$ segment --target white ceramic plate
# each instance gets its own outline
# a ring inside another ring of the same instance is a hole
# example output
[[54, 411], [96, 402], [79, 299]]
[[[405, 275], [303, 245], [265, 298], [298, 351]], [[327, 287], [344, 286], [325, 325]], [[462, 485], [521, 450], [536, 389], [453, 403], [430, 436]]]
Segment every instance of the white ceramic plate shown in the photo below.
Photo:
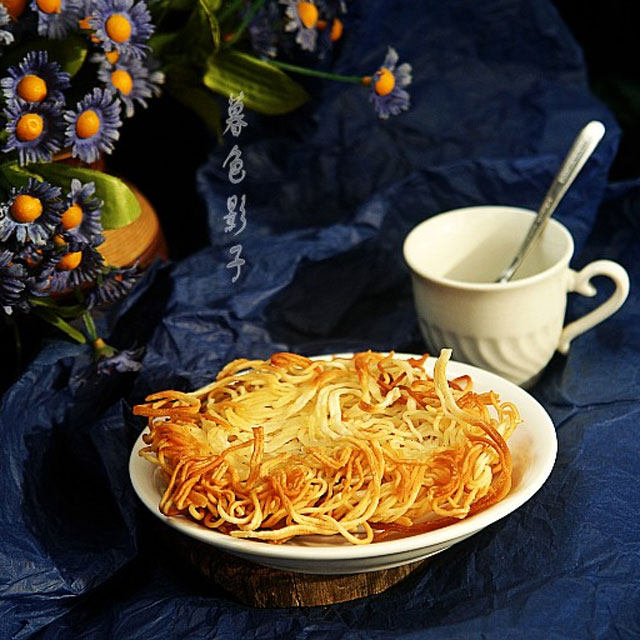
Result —
[[[141, 434], [131, 452], [129, 467], [130, 477], [135, 491], [147, 508], [165, 523], [182, 533], [226, 552], [260, 564], [281, 570], [315, 574], [350, 574], [380, 570], [418, 561], [448, 548], [507, 515], [529, 500], [544, 483], [552, 470], [557, 452], [557, 440], [554, 426], [548, 414], [538, 402], [521, 388], [496, 375], [466, 364], [450, 361], [447, 367], [448, 380], [466, 374], [472, 375], [475, 391], [495, 390], [503, 401], [511, 401], [516, 404], [523, 420], [508, 441], [513, 463], [512, 487], [510, 493], [500, 502], [479, 513], [440, 529], [399, 539], [355, 546], [348, 543], [340, 536], [312, 536], [296, 539], [281, 545], [236, 538], [210, 530], [183, 517], [163, 515], [158, 508], [161, 495], [161, 483], [156, 466], [139, 456], [139, 451], [144, 445]], [[424, 366], [432, 375], [435, 358], [429, 358]], [[418, 357], [413, 354], [396, 354], [397, 357]], [[349, 358], [352, 354], [337, 354]]]

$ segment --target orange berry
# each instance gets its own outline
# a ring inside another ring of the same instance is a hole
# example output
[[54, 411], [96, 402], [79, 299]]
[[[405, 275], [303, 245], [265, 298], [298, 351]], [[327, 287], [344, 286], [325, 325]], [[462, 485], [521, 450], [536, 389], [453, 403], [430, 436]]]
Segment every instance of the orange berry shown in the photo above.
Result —
[[82, 221], [83, 217], [83, 213], [82, 209], [78, 204], [74, 203], [62, 214], [61, 221], [63, 228], [67, 230], [77, 227]]
[[61, 270], [73, 270], [78, 267], [81, 262], [82, 258], [82, 251], [72, 252], [66, 254], [59, 260], [57, 264], [57, 268]]
[[393, 89], [395, 85], [395, 78], [392, 72], [384, 66], [376, 73], [375, 92], [382, 96], [389, 94]]
[[17, 85], [17, 94], [23, 99], [28, 102], [40, 102], [47, 96], [47, 86], [45, 81], [37, 75], [27, 74], [21, 78]]
[[297, 4], [297, 8], [298, 14], [303, 24], [307, 28], [311, 28], [315, 27], [318, 20], [318, 9], [313, 3], [309, 2], [299, 1]]
[[61, 8], [62, 0], [36, 0], [36, 4], [39, 9], [45, 13], [49, 14], [56, 13], [61, 13]]
[[44, 122], [41, 116], [35, 113], [26, 113], [19, 118], [16, 124], [16, 137], [21, 141], [26, 142], [35, 140], [42, 134], [44, 127]]
[[119, 43], [123, 43], [129, 40], [132, 32], [132, 27], [127, 17], [121, 14], [113, 14], [106, 20], [105, 29], [107, 34], [112, 41]]
[[0, 1], [5, 7], [11, 18], [15, 21], [23, 13], [25, 9], [27, 4], [27, 0], [0, 0]]
[[131, 91], [133, 87], [133, 80], [130, 74], [125, 70], [121, 69], [117, 69], [111, 73], [111, 81], [114, 87], [118, 90], [125, 95], [128, 95]]
[[105, 56], [109, 63], [113, 65], [114, 64], [116, 64], [119, 59], [120, 55], [118, 51], [114, 49], [114, 50], [107, 52], [105, 52]]
[[342, 37], [343, 31], [343, 25], [342, 21], [337, 18], [335, 18], [332, 24], [330, 34], [330, 39], [333, 43], [337, 41]]
[[85, 139], [93, 136], [98, 133], [101, 127], [100, 119], [97, 113], [92, 109], [88, 109], [80, 114], [76, 122], [76, 132], [79, 137]]
[[14, 200], [10, 207], [10, 211], [12, 216], [17, 222], [28, 223], [35, 221], [42, 214], [43, 208], [41, 201], [36, 197], [25, 194], [19, 194]]

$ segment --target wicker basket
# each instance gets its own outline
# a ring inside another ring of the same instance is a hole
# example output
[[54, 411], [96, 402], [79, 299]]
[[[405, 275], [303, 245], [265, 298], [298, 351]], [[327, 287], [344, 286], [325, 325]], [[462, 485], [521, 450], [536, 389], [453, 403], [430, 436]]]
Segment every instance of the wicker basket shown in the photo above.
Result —
[[[105, 241], [97, 248], [108, 264], [117, 267], [125, 267], [130, 266], [137, 262], [141, 268], [146, 268], [157, 258], [168, 260], [168, 248], [156, 212], [144, 195], [133, 185], [127, 181], [127, 184], [137, 198], [141, 208], [141, 213], [135, 221], [121, 228], [102, 231]], [[71, 166], [84, 167], [99, 171], [106, 171], [106, 165], [103, 155], [96, 162], [87, 164], [71, 156], [70, 152], [65, 151], [56, 155], [54, 160]]]
[[128, 184], [141, 205], [141, 213], [135, 221], [121, 228], [103, 231], [105, 241], [98, 249], [108, 264], [118, 267], [126, 267], [138, 262], [141, 268], [145, 268], [158, 257], [164, 260], [168, 259], [168, 250], [165, 238], [155, 211], [147, 199], [135, 186]]

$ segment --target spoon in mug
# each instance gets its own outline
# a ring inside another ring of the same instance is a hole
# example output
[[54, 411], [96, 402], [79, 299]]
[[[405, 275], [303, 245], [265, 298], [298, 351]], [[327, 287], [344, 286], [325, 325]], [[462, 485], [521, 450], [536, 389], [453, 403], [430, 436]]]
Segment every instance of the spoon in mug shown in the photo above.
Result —
[[605, 131], [604, 125], [598, 121], [590, 121], [580, 132], [576, 138], [551, 185], [523, 242], [514, 259], [496, 280], [496, 283], [508, 282], [519, 267], [542, 232], [547, 221], [552, 214], [563, 197], [604, 135]]

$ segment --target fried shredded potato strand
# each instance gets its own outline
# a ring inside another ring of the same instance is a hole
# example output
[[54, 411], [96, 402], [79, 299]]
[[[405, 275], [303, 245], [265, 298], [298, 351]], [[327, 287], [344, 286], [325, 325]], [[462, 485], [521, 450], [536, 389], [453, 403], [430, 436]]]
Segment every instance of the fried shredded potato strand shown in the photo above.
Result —
[[313, 360], [291, 353], [276, 353], [267, 360], [235, 360], [223, 368], [213, 383], [194, 393], [167, 391], [152, 394], [133, 413], [148, 417], [148, 429], [140, 455], [161, 468], [168, 483], [158, 507], [164, 515], [181, 515], [235, 537], [282, 543], [300, 535], [340, 535], [355, 545], [432, 530], [456, 521], [496, 503], [508, 493], [511, 485], [511, 457], [506, 441], [521, 420], [515, 405], [501, 401], [494, 392], [475, 393], [469, 375], [448, 381], [444, 372], [452, 351], [442, 349], [431, 379], [422, 368], [427, 357], [403, 359], [370, 351], [332, 360]]

